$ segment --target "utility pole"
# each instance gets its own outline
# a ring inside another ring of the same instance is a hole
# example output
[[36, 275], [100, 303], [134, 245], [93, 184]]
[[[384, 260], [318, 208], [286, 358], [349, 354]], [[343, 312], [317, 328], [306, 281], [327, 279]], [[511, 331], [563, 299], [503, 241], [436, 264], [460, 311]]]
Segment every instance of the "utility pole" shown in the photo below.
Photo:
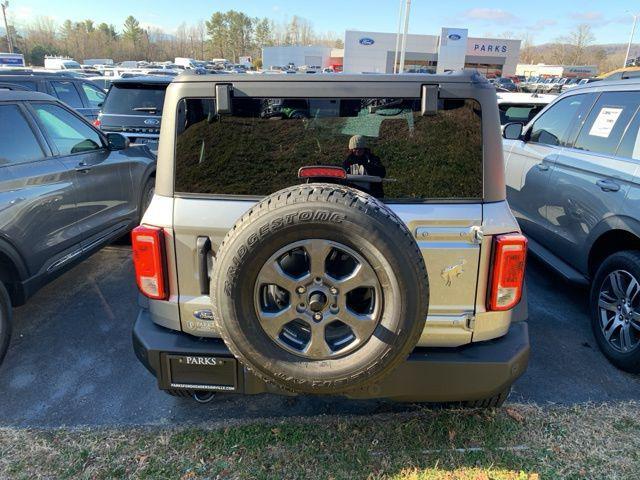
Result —
[[404, 23], [402, 43], [400, 59], [399, 73], [404, 73], [405, 62], [407, 37], [410, 13], [411, 0], [406, 0], [405, 14]]
[[629, 13], [633, 18], [633, 23], [631, 33], [629, 40], [624, 62], [623, 67], [627, 67], [626, 66], [628, 60], [633, 39], [635, 33], [636, 25], [638, 18], [640, 15], [638, 14], [633, 14]]
[[398, 59], [399, 55], [401, 34], [405, 0], [400, 0], [400, 3], [398, 17], [398, 24], [396, 40], [394, 62], [393, 69], [393, 73], [396, 74], [398, 73]]
[[6, 0], [1, 3], [0, 4], [2, 8], [2, 10], [4, 21], [5, 28], [6, 32], [6, 36], [9, 53], [13, 53], [13, 47], [11, 37], [8, 26], [7, 22], [6, 13], [6, 9], [8, 8], [9, 4], [8, 0]]

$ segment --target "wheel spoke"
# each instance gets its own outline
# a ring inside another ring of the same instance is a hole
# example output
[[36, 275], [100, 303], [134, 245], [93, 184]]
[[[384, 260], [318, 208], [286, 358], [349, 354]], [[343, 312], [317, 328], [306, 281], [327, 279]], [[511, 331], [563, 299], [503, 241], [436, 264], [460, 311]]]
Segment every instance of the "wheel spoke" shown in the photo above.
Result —
[[261, 311], [259, 312], [261, 325], [267, 334], [272, 338], [277, 338], [283, 327], [288, 323], [296, 318], [294, 307], [291, 305], [280, 311], [276, 312], [267, 312]]
[[615, 317], [609, 321], [606, 325], [603, 325], [603, 333], [605, 337], [606, 340], [610, 342], [612, 336], [617, 329], [620, 325], [620, 322], [617, 321], [616, 317]]
[[629, 350], [632, 346], [632, 342], [630, 334], [630, 330], [628, 324], [623, 324], [620, 329], [619, 336], [620, 346], [622, 350]]
[[639, 286], [639, 285], [636, 279], [632, 276], [626, 291], [626, 297], [630, 300], [628, 301], [633, 302], [634, 299], [638, 292]]
[[342, 322], [349, 326], [358, 340], [362, 341], [368, 338], [373, 332], [377, 324], [375, 316], [370, 314], [358, 314], [352, 311], [347, 308], [339, 313], [337, 316]]
[[312, 276], [322, 278], [325, 274], [325, 268], [326, 260], [333, 247], [328, 241], [324, 240], [315, 239], [307, 242], [304, 246], [304, 248], [308, 255], [309, 259], [309, 269]]
[[377, 277], [372, 267], [367, 264], [359, 264], [348, 277], [334, 282], [343, 295], [357, 288], [364, 287], [372, 287], [376, 286], [378, 282]]
[[313, 358], [323, 358], [328, 356], [332, 353], [325, 339], [325, 328], [324, 324], [310, 323], [311, 331], [311, 337], [304, 351], [305, 354]]
[[298, 280], [286, 273], [276, 261], [272, 261], [265, 265], [260, 272], [258, 276], [258, 281], [262, 284], [274, 284], [288, 291], [290, 294], [293, 293], [298, 282]]
[[617, 304], [611, 301], [607, 301], [605, 294], [601, 294], [599, 301], [599, 307], [605, 310], [612, 312], [617, 313]]
[[624, 290], [622, 286], [622, 279], [619, 271], [615, 271], [608, 275], [611, 286], [614, 294], [618, 299], [622, 300], [625, 296]]

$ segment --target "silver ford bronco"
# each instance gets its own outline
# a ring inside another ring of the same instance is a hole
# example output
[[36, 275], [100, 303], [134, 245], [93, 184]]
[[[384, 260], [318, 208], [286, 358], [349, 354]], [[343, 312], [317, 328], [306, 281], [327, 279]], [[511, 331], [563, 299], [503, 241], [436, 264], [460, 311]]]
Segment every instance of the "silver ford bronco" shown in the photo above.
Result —
[[350, 398], [389, 398], [401, 401], [462, 402], [471, 406], [500, 406], [514, 381], [525, 371], [529, 354], [526, 303], [523, 299], [526, 242], [506, 202], [502, 147], [495, 90], [475, 71], [441, 75], [214, 76], [182, 74], [168, 86], [163, 112], [154, 198], [132, 238], [137, 283], [142, 294], [141, 309], [132, 334], [136, 354], [166, 392], [208, 402], [217, 392], [343, 395]]

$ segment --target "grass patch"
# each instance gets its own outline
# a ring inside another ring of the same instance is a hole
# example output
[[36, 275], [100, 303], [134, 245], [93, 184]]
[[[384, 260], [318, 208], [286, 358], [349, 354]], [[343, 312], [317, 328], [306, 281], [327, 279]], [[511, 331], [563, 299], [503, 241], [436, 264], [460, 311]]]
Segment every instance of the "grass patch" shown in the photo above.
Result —
[[408, 413], [372, 415], [357, 417], [323, 417], [257, 422], [219, 428], [151, 428], [55, 430], [0, 429], [0, 478], [167, 478], [194, 479], [206, 478], [397, 479], [406, 480], [439, 479], [471, 479], [604, 478], [611, 479], [636, 478], [640, 469], [640, 424], [637, 419], [638, 403], [631, 403], [542, 408], [525, 405], [512, 405], [503, 409], [483, 411], [422, 409]]

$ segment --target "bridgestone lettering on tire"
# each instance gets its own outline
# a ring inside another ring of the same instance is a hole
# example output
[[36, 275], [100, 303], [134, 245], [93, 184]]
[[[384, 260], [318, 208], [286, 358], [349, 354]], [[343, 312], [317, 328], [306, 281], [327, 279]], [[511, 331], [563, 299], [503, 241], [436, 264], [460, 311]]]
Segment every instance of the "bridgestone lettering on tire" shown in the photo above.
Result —
[[258, 203], [241, 218], [227, 235], [217, 255], [211, 286], [213, 309], [224, 340], [233, 354], [257, 376], [286, 390], [326, 394], [339, 393], [363, 387], [380, 380], [406, 358], [415, 346], [423, 330], [428, 308], [428, 279], [423, 257], [413, 237], [402, 221], [382, 203], [358, 190], [329, 184], [306, 184], [279, 191]]

